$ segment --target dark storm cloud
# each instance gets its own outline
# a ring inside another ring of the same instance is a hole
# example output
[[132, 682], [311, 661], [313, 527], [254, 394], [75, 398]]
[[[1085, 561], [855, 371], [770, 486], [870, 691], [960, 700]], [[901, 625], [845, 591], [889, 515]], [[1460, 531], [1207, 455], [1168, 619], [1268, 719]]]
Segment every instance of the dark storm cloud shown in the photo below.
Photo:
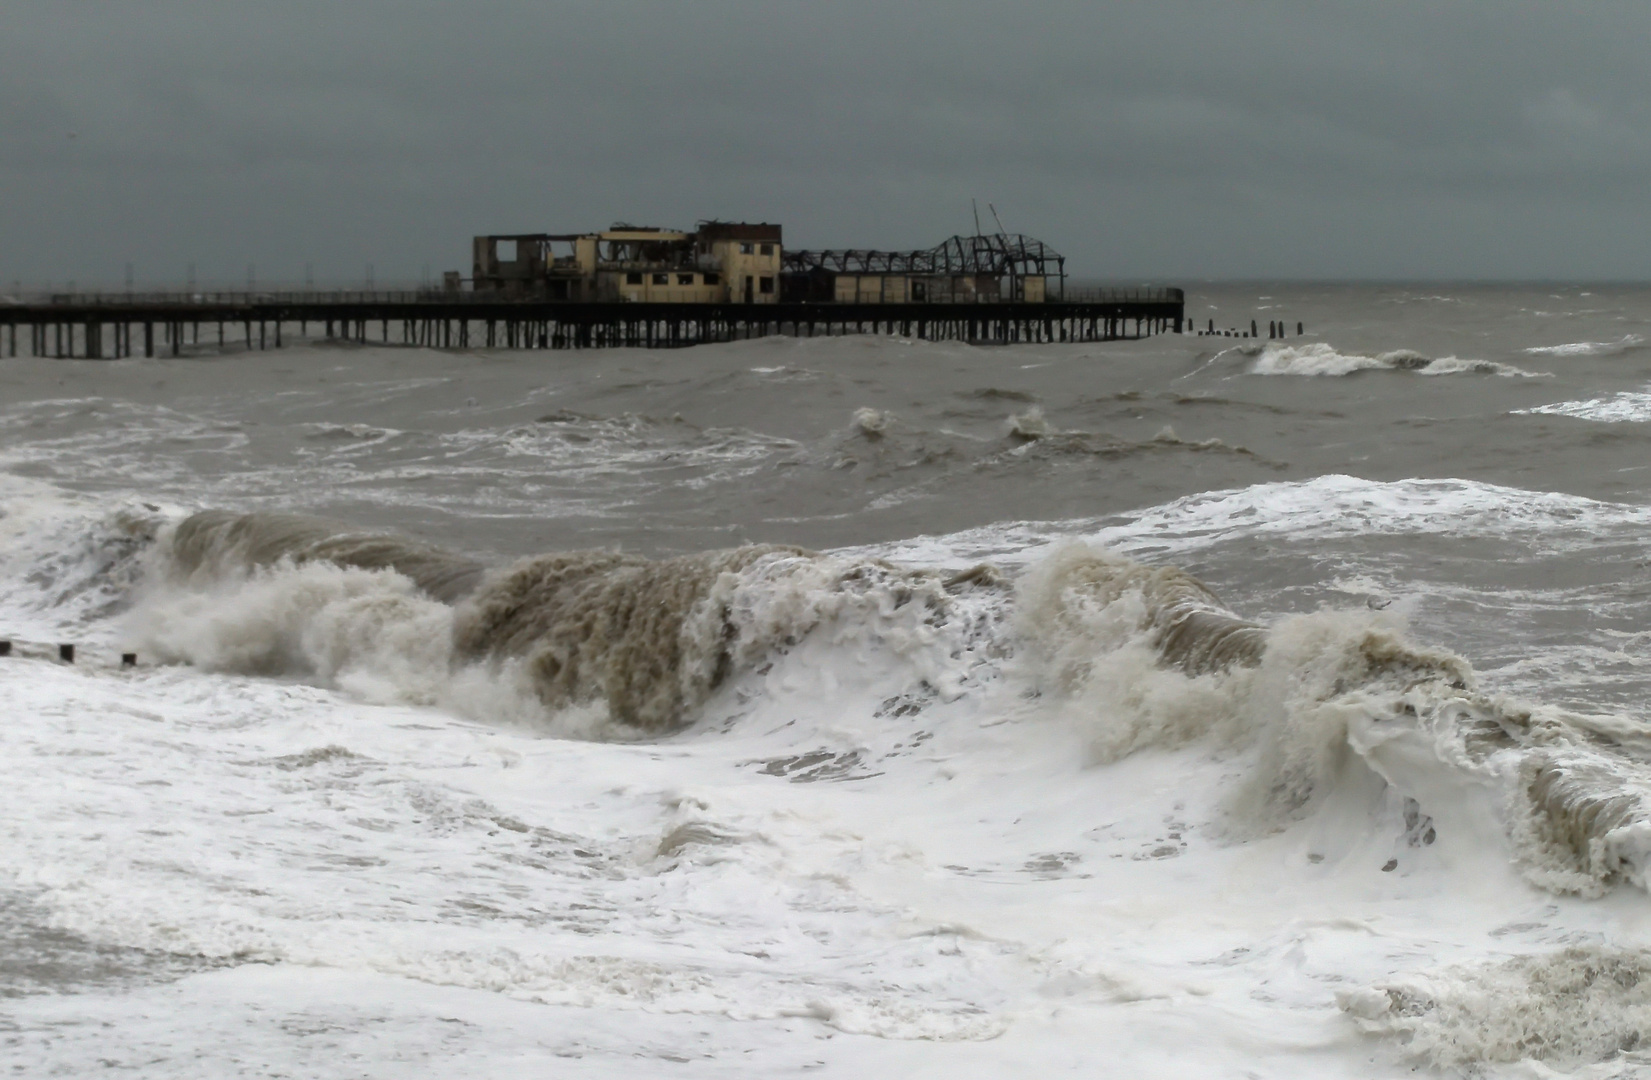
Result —
[[311, 262], [320, 278], [358, 279], [373, 262], [380, 280], [463, 265], [471, 232], [599, 227], [617, 219], [684, 226], [704, 216], [782, 220], [791, 245], [922, 246], [971, 227], [969, 198], [996, 203], [1007, 227], [1040, 236], [1068, 252], [1077, 274], [1099, 277], [1310, 276], [1645, 277], [1651, 238], [1651, 82], [1640, 54], [1651, 24], [1644, 4], [1384, 4], [788, 3], [301, 2], [216, 5], [165, 0], [133, 4], [11, 0], [0, 45], [0, 279], [118, 280], [127, 261], [146, 279], [179, 278], [192, 261], [204, 278], [296, 279]]

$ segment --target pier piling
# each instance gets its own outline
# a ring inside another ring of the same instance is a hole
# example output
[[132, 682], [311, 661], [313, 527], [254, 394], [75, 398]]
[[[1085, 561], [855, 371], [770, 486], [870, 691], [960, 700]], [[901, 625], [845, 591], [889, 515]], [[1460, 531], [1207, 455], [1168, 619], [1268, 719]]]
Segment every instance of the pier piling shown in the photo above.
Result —
[[[143, 356], [153, 358], [160, 348], [180, 357], [186, 339], [198, 346], [200, 322], [216, 323], [219, 351], [233, 346], [258, 351], [287, 346], [286, 323], [297, 322], [301, 339], [313, 321], [329, 340], [368, 344], [371, 323], [379, 323], [381, 344], [413, 347], [551, 350], [608, 347], [670, 348], [771, 336], [838, 336], [851, 333], [997, 344], [1117, 340], [1191, 331], [1180, 289], [1106, 290], [1084, 301], [964, 303], [822, 303], [734, 304], [511, 301], [484, 294], [454, 296], [337, 294], [290, 297], [239, 294], [203, 296], [84, 295], [0, 307], [0, 326], [16, 356], [18, 326], [29, 326], [29, 351], [36, 356], [103, 358], [134, 355], [133, 328], [141, 325]], [[226, 326], [240, 325], [239, 342], [227, 337]], [[1206, 333], [1217, 334], [1212, 318]]]

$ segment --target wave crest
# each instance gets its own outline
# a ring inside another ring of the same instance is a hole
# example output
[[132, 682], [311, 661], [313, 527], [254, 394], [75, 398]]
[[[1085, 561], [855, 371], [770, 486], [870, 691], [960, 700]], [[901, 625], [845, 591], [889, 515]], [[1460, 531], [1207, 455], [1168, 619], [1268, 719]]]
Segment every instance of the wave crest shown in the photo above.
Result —
[[260, 512], [242, 514], [218, 509], [197, 512], [176, 525], [167, 542], [168, 567], [177, 575], [207, 579], [286, 562], [297, 564], [320, 562], [366, 570], [392, 570], [407, 577], [435, 599], [452, 602], [472, 590], [482, 575], [482, 564], [428, 544], [387, 534], [352, 530], [324, 519], [304, 515]]
[[560, 733], [635, 738], [693, 723], [719, 689], [811, 636], [844, 658], [875, 653], [922, 697], [951, 699], [988, 680], [1028, 678], [1086, 732], [1096, 761], [1205, 740], [1219, 752], [1249, 755], [1252, 765], [1226, 800], [1233, 836], [1285, 827], [1354, 781], [1353, 764], [1415, 804], [1445, 842], [1481, 842], [1492, 818], [1525, 876], [1549, 891], [1598, 895], [1620, 880], [1651, 888], [1651, 770], [1620, 750], [1642, 734], [1627, 721], [1577, 716], [1485, 695], [1462, 657], [1412, 643], [1399, 620], [1385, 611], [1319, 611], [1261, 625], [1229, 611], [1210, 588], [1180, 568], [1148, 565], [1083, 543], [1058, 548], [1023, 574], [1012, 593], [988, 566], [956, 574], [778, 546], [751, 546], [655, 560], [607, 550], [550, 554], [494, 571], [451, 605], [402, 568], [440, 583], [472, 564], [424, 546], [358, 533], [329, 534], [315, 519], [207, 513], [182, 523], [164, 547], [177, 562], [132, 617], [147, 650], [159, 658], [249, 674], [302, 673], [372, 701], [443, 705], [466, 715], [547, 721]]
[[1395, 350], [1372, 355], [1339, 352], [1327, 343], [1316, 342], [1300, 345], [1268, 344], [1249, 370], [1256, 375], [1343, 376], [1370, 370], [1409, 371], [1424, 375], [1477, 374], [1530, 378], [1547, 377], [1547, 373], [1532, 372], [1513, 366], [1490, 361], [1453, 357], [1431, 358], [1410, 350]]

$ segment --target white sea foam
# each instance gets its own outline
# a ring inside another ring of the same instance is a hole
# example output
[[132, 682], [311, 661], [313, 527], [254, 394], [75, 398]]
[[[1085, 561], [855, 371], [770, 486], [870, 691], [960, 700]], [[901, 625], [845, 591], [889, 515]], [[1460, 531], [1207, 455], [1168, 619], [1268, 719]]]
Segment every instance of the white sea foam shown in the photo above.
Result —
[[869, 548], [851, 549], [855, 555], [879, 554], [912, 563], [957, 567], [988, 560], [1006, 567], [1022, 567], [1048, 553], [1052, 546], [1084, 538], [1119, 551], [1156, 558], [1175, 558], [1245, 539], [1333, 540], [1360, 537], [1445, 533], [1456, 537], [1516, 540], [1550, 552], [1576, 551], [1610, 538], [1637, 538], [1651, 525], [1651, 511], [1642, 506], [1460, 479], [1415, 479], [1383, 481], [1327, 473], [1309, 480], [1260, 483], [1242, 488], [1202, 492], [1124, 515], [1049, 521], [1004, 522], [943, 536], [922, 536]]
[[1528, 354], [1560, 357], [1603, 356], [1617, 355], [1641, 347], [1645, 342], [1644, 336], [1636, 334], [1628, 334], [1619, 340], [1606, 342], [1592, 341], [1577, 342], [1548, 346], [1529, 347], [1524, 350]]
[[1406, 1055], [1435, 1066], [1457, 1069], [1533, 1060], [1568, 1071], [1612, 1059], [1634, 1073], [1651, 1063], [1646, 1017], [1651, 1016], [1651, 955], [1643, 951], [1601, 948], [1597, 944], [1433, 971], [1355, 991], [1338, 991], [1338, 1004], [1363, 1029], [1398, 1041]]
[[1651, 391], [1622, 391], [1608, 397], [1566, 401], [1527, 409], [1513, 410], [1514, 414], [1565, 416], [1606, 423], [1642, 422], [1651, 421]]
[[[1476, 695], [1463, 662], [1409, 641], [1397, 617], [1361, 609], [1280, 620], [1257, 663], [1192, 671], [1164, 663], [1183, 613], [1214, 611], [1185, 576], [1081, 545], [1035, 556], [1049, 532], [1024, 536], [1033, 565], [1011, 597], [984, 571], [970, 581], [911, 580], [855, 553], [736, 572], [724, 597], [752, 650], [680, 733], [643, 742], [575, 742], [541, 734], [611, 734], [605, 715], [522, 728], [509, 701], [543, 705], [498, 669], [453, 665], [451, 611], [393, 572], [308, 563], [155, 584], [127, 624], [146, 634], [145, 667], [130, 673], [25, 660], [0, 665], [0, 779], [14, 799], [4, 890], [30, 899], [51, 934], [146, 965], [176, 956], [227, 967], [117, 1000], [25, 998], [12, 1011], [12, 1049], [27, 1063], [116, 1061], [147, 1037], [169, 1048], [153, 1075], [179, 1075], [234, 1048], [280, 1045], [276, 1022], [351, 1033], [367, 1022], [410, 1036], [441, 1017], [463, 1018], [459, 1045], [517, 1045], [535, 1017], [604, 1072], [636, 1067], [616, 1046], [762, 1073], [815, 1060], [877, 1074], [943, 1063], [993, 1073], [1108, 1046], [1133, 1076], [1220, 1072], [1233, 1058], [1280, 1076], [1368, 1076], [1381, 1072], [1331, 1005], [1333, 989], [1401, 983], [1443, 948], [1470, 960], [1488, 939], [1531, 951], [1545, 933], [1608, 928], [1612, 912], [1528, 889], [1501, 808], [1522, 774], [1470, 748], [1458, 720], [1496, 704]], [[1626, 519], [1614, 505], [1452, 481], [1387, 483], [1329, 477], [1185, 499], [1099, 528], [1120, 545], [1189, 549], [1243, 536], [1329, 536], [1346, 529], [1536, 531]], [[99, 565], [96, 542], [62, 566], [41, 564], [71, 517], [97, 531], [109, 508], [39, 504], [33, 519], [11, 518], [28, 554], [0, 602], [9, 613]], [[1498, 1017], [1458, 1010], [1446, 1023], [1459, 1045], [1502, 1046]], [[1627, 877], [1641, 870], [1631, 826], [1610, 844]], [[1578, 1039], [1575, 1060], [1598, 1060], [1598, 1040]], [[194, 666], [147, 667], [159, 655]]]
[[1505, 377], [1547, 377], [1545, 373], [1533, 372], [1491, 361], [1466, 359], [1453, 356], [1431, 358], [1409, 350], [1395, 350], [1373, 355], [1340, 352], [1327, 343], [1315, 342], [1299, 345], [1267, 344], [1250, 368], [1251, 374], [1264, 375], [1320, 376], [1346, 376], [1362, 371], [1378, 370], [1409, 371], [1424, 375], [1473, 374], [1492, 374]]
[[1011, 439], [1026, 441], [1036, 440], [1054, 433], [1041, 408], [1034, 405], [1023, 412], [1011, 414], [1004, 424]]
[[851, 422], [854, 432], [873, 441], [883, 438], [891, 419], [888, 413], [868, 407], [862, 407], [855, 410]]

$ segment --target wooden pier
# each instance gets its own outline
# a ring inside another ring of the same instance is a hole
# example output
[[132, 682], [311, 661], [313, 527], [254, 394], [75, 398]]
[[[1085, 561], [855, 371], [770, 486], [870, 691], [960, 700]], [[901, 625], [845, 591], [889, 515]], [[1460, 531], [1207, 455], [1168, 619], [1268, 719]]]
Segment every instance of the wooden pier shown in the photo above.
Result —
[[263, 350], [311, 339], [448, 349], [670, 348], [779, 335], [804, 337], [870, 334], [987, 344], [1111, 341], [1184, 330], [1184, 299], [1180, 289], [1098, 290], [1081, 299], [1037, 303], [903, 304], [849, 303], [706, 304], [509, 301], [471, 293], [75, 294], [17, 303], [0, 298], [0, 345], [6, 356], [102, 359], [194, 353], [204, 350]]

